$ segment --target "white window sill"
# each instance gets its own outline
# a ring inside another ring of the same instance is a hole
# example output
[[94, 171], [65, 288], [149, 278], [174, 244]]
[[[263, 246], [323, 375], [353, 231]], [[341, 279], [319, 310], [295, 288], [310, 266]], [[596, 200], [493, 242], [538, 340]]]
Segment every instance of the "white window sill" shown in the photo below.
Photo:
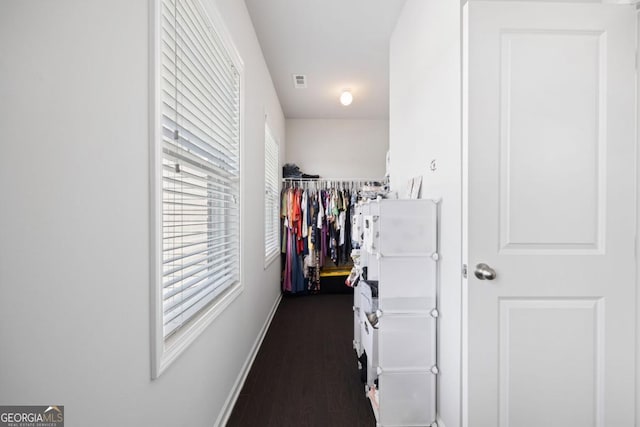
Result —
[[242, 284], [239, 282], [224, 291], [211, 305], [206, 311], [165, 342], [162, 333], [156, 334], [154, 346], [155, 346], [155, 356], [152, 360], [152, 379], [157, 379], [204, 331], [242, 292], [243, 288]]

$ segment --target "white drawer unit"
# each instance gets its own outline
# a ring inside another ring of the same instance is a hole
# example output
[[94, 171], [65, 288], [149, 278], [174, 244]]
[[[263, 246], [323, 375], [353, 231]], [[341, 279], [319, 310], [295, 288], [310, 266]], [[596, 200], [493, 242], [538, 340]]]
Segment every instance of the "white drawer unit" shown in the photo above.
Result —
[[377, 292], [377, 288], [376, 284], [363, 281], [358, 285], [361, 306], [360, 309], [360, 333], [362, 351], [366, 354], [367, 358], [366, 374], [366, 385], [372, 387], [377, 376], [378, 358], [378, 329], [372, 325], [368, 318], [369, 313], [375, 313], [378, 308]]
[[[371, 207], [371, 203], [364, 203], [360, 202], [356, 207], [354, 216], [359, 218], [355, 220], [359, 225], [359, 231], [357, 240], [360, 247], [359, 270], [361, 272], [369, 270], [370, 265], [373, 261], [375, 270], [375, 265], [377, 265], [375, 257], [372, 257], [369, 252], [364, 249], [365, 244], [364, 235], [365, 237], [364, 218], [370, 215]], [[364, 278], [377, 279], [374, 277], [368, 277], [367, 274], [363, 274]]]
[[361, 314], [361, 326], [362, 348], [367, 357], [366, 372], [366, 387], [373, 387], [376, 379], [377, 379], [378, 359], [378, 338], [379, 340], [378, 330], [370, 323], [365, 314]]
[[360, 297], [359, 289], [360, 285], [357, 285], [354, 290], [353, 320], [354, 326], [354, 332], [353, 347], [356, 352], [356, 356], [360, 357], [362, 353], [361, 339], [361, 335], [360, 328], [361, 330], [360, 312], [361, 308]]
[[377, 246], [379, 234], [378, 228], [377, 226], [378, 216], [370, 215], [363, 215], [363, 241], [366, 251], [373, 254], [377, 254]]
[[[363, 251], [368, 254], [367, 279], [377, 281], [377, 297], [369, 309], [368, 292], [360, 292], [360, 315], [362, 325], [359, 332], [363, 350], [370, 358], [366, 385], [367, 395], [372, 401], [378, 426], [427, 426], [436, 425], [436, 386], [439, 370], [437, 362], [438, 274], [438, 202], [431, 200], [384, 200], [370, 201], [363, 210]], [[367, 317], [367, 313], [376, 313], [374, 329]]]
[[436, 234], [437, 214], [437, 205], [434, 201], [425, 199], [419, 200], [390, 200], [384, 199], [368, 202], [369, 212], [363, 213], [364, 245], [368, 252], [385, 256], [429, 256], [435, 251], [437, 242], [434, 238]]
[[362, 205], [360, 204], [355, 207], [353, 216], [352, 217], [352, 222], [351, 237], [355, 247], [360, 247], [363, 245], [363, 224]]

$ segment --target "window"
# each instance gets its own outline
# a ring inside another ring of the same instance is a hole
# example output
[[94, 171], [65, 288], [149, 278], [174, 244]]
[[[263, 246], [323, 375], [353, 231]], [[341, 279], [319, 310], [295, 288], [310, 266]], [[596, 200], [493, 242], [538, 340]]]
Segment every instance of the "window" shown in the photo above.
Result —
[[229, 43], [220, 20], [212, 20], [197, 0], [162, 0], [156, 5], [155, 50], [154, 126], [152, 171], [154, 184], [153, 223], [153, 333], [155, 344], [152, 355], [153, 376], [157, 377], [164, 369], [240, 291], [239, 247], [240, 243], [240, 108], [241, 61]]
[[279, 254], [279, 187], [278, 182], [279, 146], [269, 128], [265, 123], [265, 223], [265, 266], [272, 261]]

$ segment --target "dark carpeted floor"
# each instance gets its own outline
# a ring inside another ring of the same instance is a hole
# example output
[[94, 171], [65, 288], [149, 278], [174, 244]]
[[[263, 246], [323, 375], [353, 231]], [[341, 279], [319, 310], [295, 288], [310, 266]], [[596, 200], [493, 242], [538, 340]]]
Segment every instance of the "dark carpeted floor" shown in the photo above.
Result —
[[283, 297], [241, 392], [227, 426], [294, 427], [316, 426], [321, 427], [336, 427], [375, 426], [375, 419], [360, 380], [355, 353], [352, 347], [353, 329], [353, 294], [321, 294], [311, 296]]

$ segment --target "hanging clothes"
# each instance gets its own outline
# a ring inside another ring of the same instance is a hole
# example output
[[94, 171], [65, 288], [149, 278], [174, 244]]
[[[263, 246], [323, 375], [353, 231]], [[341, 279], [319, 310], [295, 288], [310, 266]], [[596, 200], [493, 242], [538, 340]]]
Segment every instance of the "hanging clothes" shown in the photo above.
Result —
[[354, 207], [358, 199], [358, 192], [353, 190], [354, 183], [348, 188], [342, 183], [327, 184], [323, 188], [293, 182], [282, 189], [280, 210], [282, 230], [281, 249], [283, 255], [282, 292], [295, 294], [302, 293], [314, 293], [320, 291], [320, 272], [323, 268], [347, 265], [350, 261], [352, 244], [351, 231], [351, 220]]

